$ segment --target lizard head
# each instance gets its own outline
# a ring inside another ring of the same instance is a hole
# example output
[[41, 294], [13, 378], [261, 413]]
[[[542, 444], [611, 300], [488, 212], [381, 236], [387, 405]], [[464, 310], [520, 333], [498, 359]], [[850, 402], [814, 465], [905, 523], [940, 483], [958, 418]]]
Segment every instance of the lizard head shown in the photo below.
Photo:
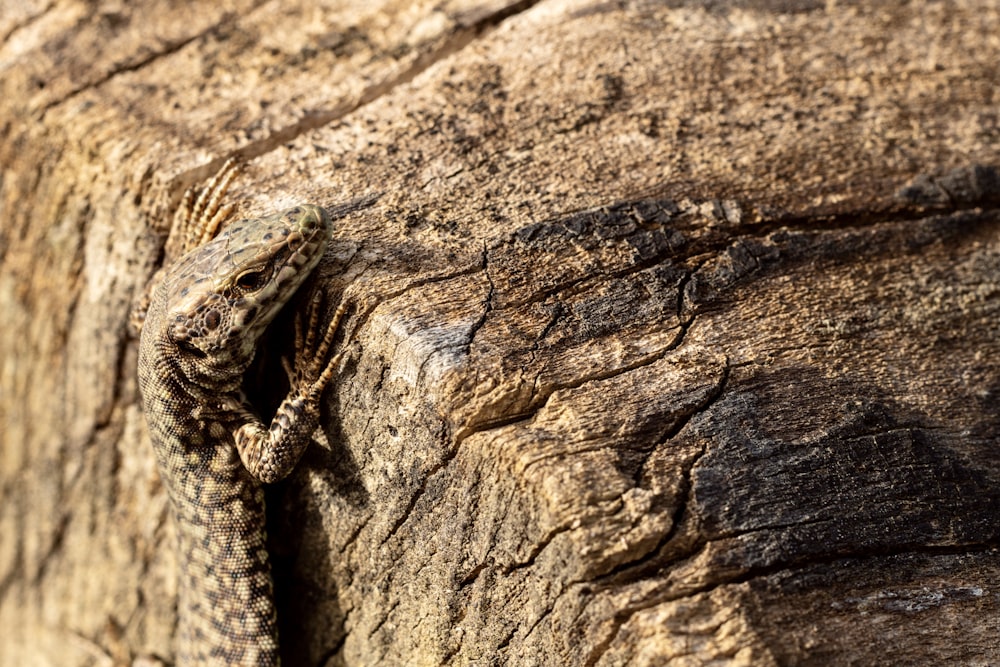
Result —
[[200, 370], [235, 371], [241, 373], [252, 360], [258, 339], [279, 311], [295, 293], [319, 262], [331, 235], [331, 222], [326, 212], [318, 206], [302, 205], [272, 216], [238, 221], [228, 226], [213, 240], [192, 250], [178, 261], [164, 279], [167, 295], [167, 336], [180, 349], [182, 361]]

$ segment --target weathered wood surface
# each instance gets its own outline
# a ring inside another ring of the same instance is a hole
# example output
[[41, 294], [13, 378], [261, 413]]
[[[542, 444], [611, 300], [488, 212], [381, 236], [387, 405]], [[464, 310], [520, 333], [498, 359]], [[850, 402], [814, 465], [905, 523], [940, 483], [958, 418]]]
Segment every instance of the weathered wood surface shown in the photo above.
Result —
[[322, 272], [329, 291], [357, 303], [349, 324], [352, 361], [328, 398], [324, 435], [294, 475], [270, 493], [285, 653], [291, 665], [518, 665], [879, 664], [992, 664], [1000, 660], [1000, 342], [1000, 99], [1000, 6], [995, 2], [714, 2], [614, 3], [553, 1], [315, 6], [310, 3], [4, 3], [0, 9], [0, 438], [0, 665], [83, 665], [170, 662], [175, 588], [170, 524], [135, 392], [135, 342], [125, 334], [129, 304], [158, 261], [163, 217], [185, 188], [234, 154], [251, 160], [233, 195], [249, 215], [307, 200], [333, 206], [368, 196], [375, 202], [342, 218]]

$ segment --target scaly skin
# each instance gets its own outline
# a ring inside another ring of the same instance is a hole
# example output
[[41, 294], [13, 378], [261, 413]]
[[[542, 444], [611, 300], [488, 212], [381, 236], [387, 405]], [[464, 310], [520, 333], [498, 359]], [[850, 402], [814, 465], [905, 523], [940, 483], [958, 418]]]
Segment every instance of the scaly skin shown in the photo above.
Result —
[[319, 303], [314, 299], [308, 311], [308, 332], [303, 336], [301, 319], [296, 321], [296, 369], [290, 391], [269, 426], [262, 423], [240, 389], [243, 376], [254, 356], [259, 337], [316, 266], [331, 236], [331, 222], [326, 212], [318, 206], [300, 206], [272, 216], [235, 222], [215, 237], [215, 230], [228, 213], [218, 203], [235, 170], [228, 163], [193, 205], [190, 196], [168, 243], [168, 252], [187, 252], [159, 273], [141, 328], [138, 366], [143, 408], [177, 524], [180, 586], [176, 665], [275, 665], [279, 663], [275, 610], [269, 561], [265, 544], [262, 482], [279, 480], [291, 471], [317, 427], [319, 396], [332, 376], [339, 357], [324, 361], [343, 309], [339, 311], [323, 336], [315, 337]]

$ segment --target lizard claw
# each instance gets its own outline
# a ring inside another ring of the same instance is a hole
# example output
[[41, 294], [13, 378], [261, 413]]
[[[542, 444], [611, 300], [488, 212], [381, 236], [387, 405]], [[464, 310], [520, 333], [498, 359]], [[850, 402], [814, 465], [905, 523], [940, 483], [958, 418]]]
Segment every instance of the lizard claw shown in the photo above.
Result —
[[295, 320], [295, 363], [296, 369], [293, 373], [284, 358], [283, 363], [294, 385], [308, 400], [317, 400], [336, 372], [337, 367], [343, 356], [341, 352], [327, 359], [328, 354], [341, 322], [350, 305], [345, 301], [341, 302], [320, 338], [318, 336], [319, 326], [324, 300], [322, 292], [316, 290], [304, 311], [300, 311]]

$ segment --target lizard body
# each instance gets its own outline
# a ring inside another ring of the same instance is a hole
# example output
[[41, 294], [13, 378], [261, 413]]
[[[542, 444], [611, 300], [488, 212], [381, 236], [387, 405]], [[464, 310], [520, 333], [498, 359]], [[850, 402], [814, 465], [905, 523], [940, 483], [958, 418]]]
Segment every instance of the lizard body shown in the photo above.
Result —
[[253, 359], [259, 337], [281, 308], [291, 299], [318, 263], [331, 236], [331, 219], [321, 207], [305, 205], [272, 216], [235, 222], [216, 236], [217, 227], [230, 211], [218, 204], [235, 170], [229, 163], [196, 200], [189, 195], [168, 241], [165, 267], [157, 275], [141, 326], [138, 367], [142, 402], [160, 470], [176, 517], [180, 568], [176, 665], [275, 665], [279, 664], [275, 610], [269, 560], [265, 544], [263, 483], [283, 478], [294, 466], [318, 425], [320, 395], [332, 376], [340, 355], [325, 361], [343, 306], [322, 337], [315, 335], [319, 306], [314, 299], [308, 310], [308, 330], [303, 336], [301, 320], [296, 320], [296, 361], [290, 390], [269, 426], [262, 423], [240, 389], [244, 373]]

